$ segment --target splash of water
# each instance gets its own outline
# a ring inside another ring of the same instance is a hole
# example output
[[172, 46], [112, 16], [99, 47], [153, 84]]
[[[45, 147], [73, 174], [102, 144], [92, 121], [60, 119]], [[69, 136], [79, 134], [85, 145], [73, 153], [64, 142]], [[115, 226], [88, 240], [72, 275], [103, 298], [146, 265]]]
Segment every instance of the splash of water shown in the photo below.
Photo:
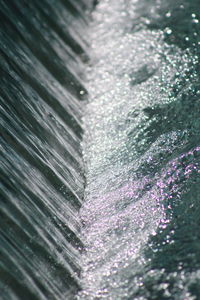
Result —
[[[175, 251], [182, 253], [191, 243], [192, 235], [189, 242], [185, 241], [187, 227], [180, 232], [181, 224], [188, 221], [191, 202], [194, 206], [197, 200], [193, 199], [185, 203], [184, 196], [195, 187], [191, 184], [199, 180], [199, 170], [197, 129], [199, 125], [195, 119], [199, 92], [198, 87], [198, 57], [189, 49], [177, 45], [176, 34], [168, 38], [172, 33], [168, 23], [164, 28], [155, 25], [164, 13], [167, 19], [172, 15], [165, 9], [169, 8], [161, 2], [151, 1], [122, 1], [102, 0], [93, 14], [93, 21], [91, 31], [92, 49], [90, 55], [92, 59], [91, 66], [88, 70], [88, 76], [90, 96], [84, 119], [84, 139], [83, 144], [87, 183], [84, 203], [80, 213], [83, 225], [82, 235], [87, 248], [82, 257], [83, 270], [82, 277], [83, 291], [78, 295], [78, 299], [193, 299], [198, 293], [196, 282], [199, 272], [198, 266], [192, 271], [192, 266], [198, 259], [197, 247], [186, 253], [183, 259]], [[182, 214], [180, 224], [177, 220], [177, 214]], [[192, 264], [185, 264], [189, 256]], [[195, 221], [190, 228], [196, 229]], [[172, 11], [175, 6], [170, 2]], [[191, 112], [191, 118], [187, 115]]]

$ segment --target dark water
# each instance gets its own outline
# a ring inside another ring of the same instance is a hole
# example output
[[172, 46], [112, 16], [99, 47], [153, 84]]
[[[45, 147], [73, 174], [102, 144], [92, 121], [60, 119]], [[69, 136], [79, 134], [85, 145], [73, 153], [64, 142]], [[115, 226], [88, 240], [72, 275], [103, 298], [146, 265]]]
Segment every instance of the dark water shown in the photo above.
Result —
[[80, 147], [82, 132], [81, 120], [83, 104], [82, 100], [85, 96], [84, 79], [84, 64], [87, 59], [87, 52], [88, 48], [86, 30], [88, 19], [86, 11], [89, 7], [89, 1], [51, 0], [21, 1], [0, 1], [0, 72], [1, 76], [0, 87], [0, 212], [0, 299], [4, 300], [19, 299], [71, 299], [79, 287], [78, 278], [80, 270], [79, 258], [82, 244], [79, 232], [79, 221], [76, 215], [82, 201], [84, 182], [82, 157]]
[[178, 299], [189, 300], [200, 299], [200, 237], [199, 233], [200, 217], [200, 118], [200, 69], [199, 65], [200, 51], [200, 3], [196, 0], [118, 0], [103, 0], [99, 1], [77, 0], [0, 0], [0, 88], [0, 300], [58, 299], [114, 299], [147, 300]]

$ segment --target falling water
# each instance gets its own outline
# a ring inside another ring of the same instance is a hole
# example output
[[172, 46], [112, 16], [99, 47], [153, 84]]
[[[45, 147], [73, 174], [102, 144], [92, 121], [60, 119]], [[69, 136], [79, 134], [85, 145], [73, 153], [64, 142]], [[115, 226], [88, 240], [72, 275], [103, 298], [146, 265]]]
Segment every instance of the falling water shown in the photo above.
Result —
[[101, 0], [97, 1], [83, 0], [0, 0], [0, 70], [1, 74], [0, 115], [0, 300], [51, 300], [82, 299], [187, 300], [200, 299], [199, 217], [200, 213], [200, 137], [200, 84], [199, 54], [200, 36], [200, 5], [198, 0]]
[[82, 125], [81, 118], [83, 110], [83, 103], [86, 93], [84, 79], [84, 65], [88, 58], [88, 45], [86, 31], [88, 20], [89, 1], [55, 0], [30, 1], [22, 0], [1, 0], [0, 5], [0, 70], [1, 74], [0, 115], [0, 233], [0, 300], [63, 299], [71, 299], [79, 288], [80, 254], [82, 243], [79, 230], [80, 223], [76, 213], [82, 202], [84, 184], [83, 167], [80, 145], [82, 134]]

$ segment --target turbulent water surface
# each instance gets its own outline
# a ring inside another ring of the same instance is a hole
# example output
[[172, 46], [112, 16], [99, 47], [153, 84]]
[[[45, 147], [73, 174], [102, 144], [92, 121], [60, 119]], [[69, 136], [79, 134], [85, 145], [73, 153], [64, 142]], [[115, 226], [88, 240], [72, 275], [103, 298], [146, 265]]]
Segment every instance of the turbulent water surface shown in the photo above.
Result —
[[200, 275], [199, 230], [200, 196], [199, 159], [200, 155], [199, 134], [200, 125], [199, 116], [200, 111], [199, 70], [199, 13], [200, 5], [198, 1], [189, 1], [101, 0], [93, 15], [93, 22], [90, 30], [91, 44], [91, 65], [88, 72], [90, 98], [84, 119], [84, 138], [83, 145], [87, 185], [85, 193], [85, 201], [79, 214], [83, 224], [82, 236], [86, 245], [86, 251], [82, 257], [82, 281], [83, 291], [78, 295], [80, 299], [200, 299]]
[[1, 74], [0, 115], [0, 300], [21, 300], [112, 299], [149, 300], [176, 299], [191, 300], [200, 299], [200, 237], [199, 233], [200, 217], [200, 136], [200, 69], [199, 65], [200, 29], [200, 0], [102, 0], [98, 1], [80, 0], [0, 0], [0, 70]]

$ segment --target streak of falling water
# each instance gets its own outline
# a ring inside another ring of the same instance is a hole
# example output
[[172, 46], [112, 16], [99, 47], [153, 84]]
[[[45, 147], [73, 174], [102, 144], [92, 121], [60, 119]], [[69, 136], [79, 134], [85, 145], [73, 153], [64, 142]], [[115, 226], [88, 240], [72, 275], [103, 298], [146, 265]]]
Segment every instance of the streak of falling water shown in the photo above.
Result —
[[77, 213], [82, 201], [84, 185], [83, 166], [80, 145], [82, 133], [82, 125], [81, 118], [84, 104], [83, 97], [86, 93], [84, 79], [85, 62], [88, 58], [87, 52], [88, 46], [86, 30], [89, 17], [85, 10], [90, 8], [90, 1], [54, 0], [36, 0], [32, 1], [24, 0], [0, 0], [0, 91], [0, 248], [0, 300], [53, 300], [72, 299], [79, 288], [80, 258], [80, 250], [83, 245], [80, 234], [80, 224]]

